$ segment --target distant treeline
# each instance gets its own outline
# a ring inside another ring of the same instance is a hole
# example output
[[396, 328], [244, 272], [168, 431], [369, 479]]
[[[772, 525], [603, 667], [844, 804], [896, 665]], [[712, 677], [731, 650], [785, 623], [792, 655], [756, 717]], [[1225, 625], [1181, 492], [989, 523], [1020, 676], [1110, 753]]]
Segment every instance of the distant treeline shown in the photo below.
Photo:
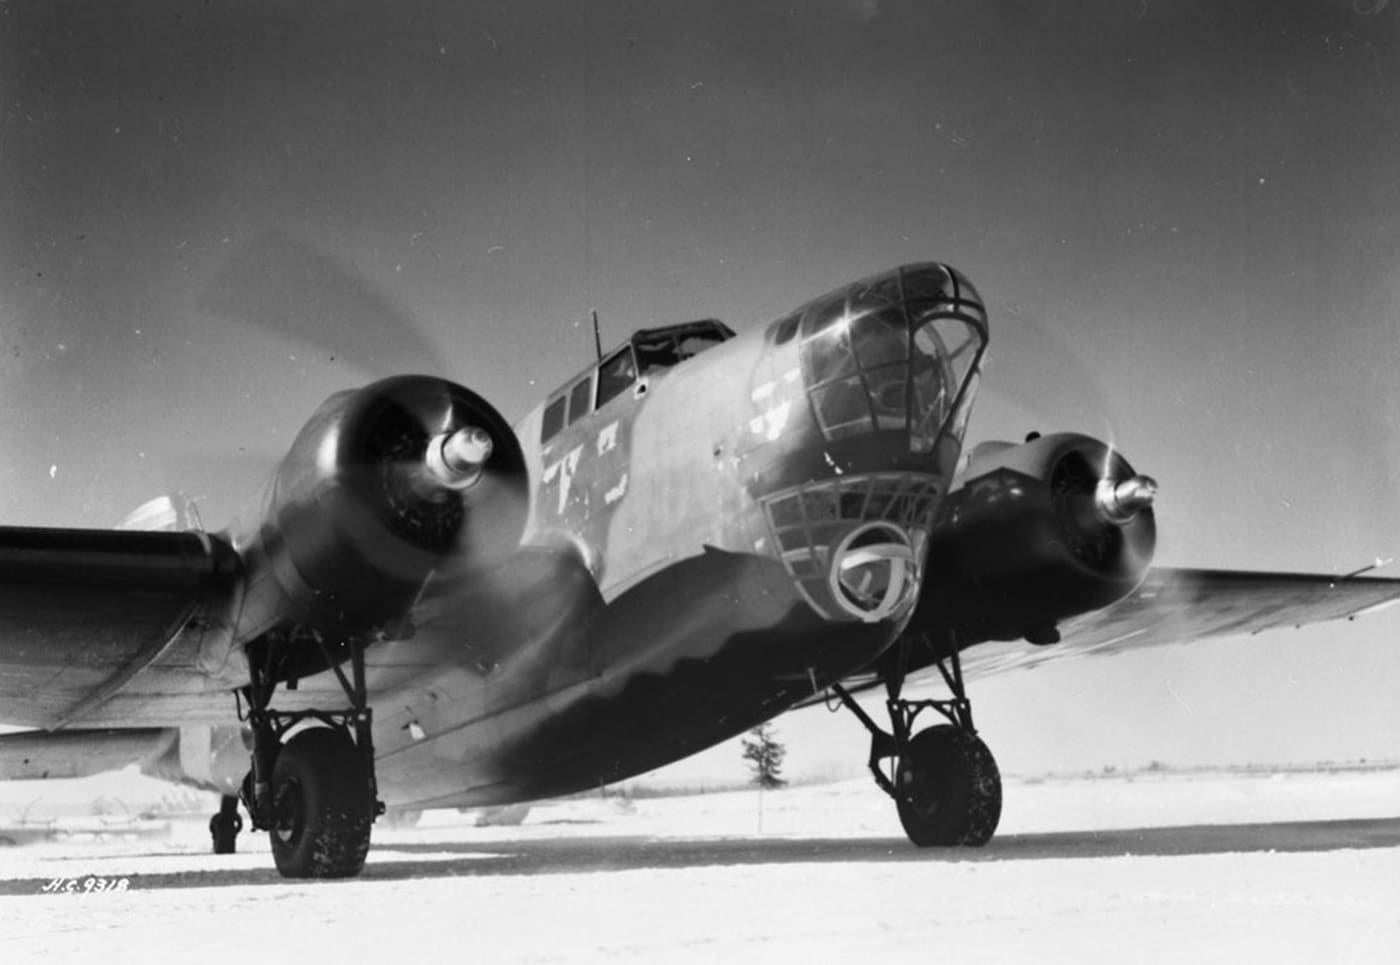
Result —
[[1121, 767], [1114, 765], [1104, 765], [1100, 770], [1089, 770], [1007, 775], [1028, 784], [1048, 780], [1088, 780], [1110, 778], [1127, 778], [1156, 775], [1229, 775], [1256, 776], [1278, 774], [1301, 774], [1386, 771], [1400, 769], [1400, 759], [1373, 760], [1362, 758], [1351, 761], [1325, 761], [1311, 762], [1208, 765], [1176, 765], [1155, 761], [1135, 767]]

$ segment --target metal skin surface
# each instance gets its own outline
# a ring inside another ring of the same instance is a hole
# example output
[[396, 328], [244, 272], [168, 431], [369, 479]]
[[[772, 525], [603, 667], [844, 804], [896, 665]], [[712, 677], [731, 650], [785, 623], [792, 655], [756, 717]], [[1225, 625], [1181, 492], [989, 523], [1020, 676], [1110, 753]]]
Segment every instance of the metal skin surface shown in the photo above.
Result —
[[[742, 732], [868, 663], [897, 638], [918, 593], [916, 580], [903, 607], [867, 623], [837, 605], [826, 571], [833, 542], [864, 524], [862, 519], [831, 519], [822, 545], [797, 550], [820, 575], [804, 577], [780, 546], [770, 508], [786, 494], [842, 485], [860, 492], [870, 474], [909, 490], [897, 505], [919, 508], [910, 530], [926, 530], [958, 459], [960, 440], [947, 435], [927, 453], [911, 453], [907, 432], [871, 433], [833, 442], [825, 438], [809, 405], [797, 338], [781, 339], [777, 324], [725, 342], [673, 368], [647, 377], [538, 446], [543, 404], [517, 427], [534, 487], [525, 558], [514, 574], [494, 573], [466, 593], [429, 594], [415, 617], [416, 636], [385, 648], [385, 660], [431, 651], [429, 679], [380, 695], [376, 739], [383, 796], [392, 806], [490, 803], [569, 792], [640, 773]], [[482, 614], [466, 647], [450, 632], [470, 613]]]
[[[341, 711], [348, 701], [315, 637], [343, 660], [347, 635], [369, 643], [365, 656], [380, 796], [391, 808], [505, 803], [598, 786], [680, 758], [818, 696], [837, 681], [854, 693], [974, 645], [965, 665], [970, 676], [1069, 657], [1353, 616], [1400, 599], [1400, 581], [1317, 575], [1147, 570], [1153, 545], [1152, 484], [1093, 438], [1067, 434], [979, 447], [957, 472], [987, 329], [980, 298], [963, 277], [939, 264], [900, 267], [835, 290], [775, 322], [692, 355], [681, 342], [726, 328], [705, 322], [644, 331], [554, 392], [511, 431], [483, 399], [442, 379], [399, 377], [331, 398], [308, 422], [279, 469], [252, 526], [218, 534], [0, 528], [0, 707], [6, 721], [55, 731], [0, 736], [0, 778], [83, 771], [140, 760], [149, 772], [231, 794], [249, 762], [232, 694], [249, 685], [252, 660], [279, 651], [273, 709]], [[173, 530], [189, 517], [177, 505], [149, 504], [140, 516]], [[669, 367], [647, 368], [673, 348]]]
[[[8, 722], [46, 727], [141, 726], [148, 722], [113, 711], [112, 702], [131, 689], [145, 690], [153, 685], [149, 670], [157, 665], [166, 668], [178, 679], [157, 685], [165, 693], [200, 693], [214, 682], [194, 665], [205, 620], [226, 611], [228, 598], [241, 573], [241, 560], [225, 540], [194, 533], [9, 528], [0, 531], [0, 638], [4, 643], [0, 667], [0, 700]], [[94, 715], [112, 722], [106, 725], [93, 723]]]
[[1096, 498], [1103, 481], [1139, 480], [1125, 459], [1096, 439], [1074, 433], [1055, 433], [1019, 445], [989, 444], [976, 447], [955, 488], [941, 504], [931, 540], [927, 593], [922, 594], [909, 631], [955, 635], [960, 648], [992, 640], [1014, 640], [1117, 602], [1141, 583], [1153, 558], [1156, 537], [1155, 518], [1150, 505], [1121, 520], [1106, 518]]
[[[242, 571], [232, 588], [177, 629], [160, 654], [86, 712], [77, 727], [137, 725], [180, 728], [179, 740], [148, 755], [147, 768], [228, 790], [227, 767], [194, 761], [201, 749], [237, 747], [231, 690], [244, 686], [266, 633], [283, 634], [276, 647], [307, 654], [283, 665], [273, 705], [279, 711], [340, 709], [347, 700], [313, 645], [287, 628], [368, 636], [367, 677], [380, 796], [391, 806], [499, 803], [574, 791], [643, 772], [740, 733], [867, 665], [898, 637], [920, 593], [923, 557], [934, 515], [956, 467], [987, 329], [981, 299], [965, 278], [939, 264], [899, 268], [835, 290], [772, 324], [640, 373], [634, 382], [542, 440], [543, 403], [508, 434], [470, 392], [440, 381], [407, 376], [332, 399], [306, 424], [269, 488], [262, 517], [249, 532], [211, 537], [237, 549]], [[415, 493], [398, 488], [397, 444], [381, 430], [386, 410], [392, 425], [423, 441], [475, 424], [489, 431], [495, 446], [483, 482], [448, 496], [432, 496], [423, 529]], [[469, 532], [513, 513], [511, 480], [529, 479], [528, 519], [514, 551], [495, 554]], [[634, 335], [635, 359], [645, 364], [667, 329]], [[453, 502], [460, 497], [467, 521], [449, 538]], [[457, 400], [452, 419], [441, 416], [442, 395]]]
[[[438, 378], [402, 375], [329, 398], [303, 427], [268, 487], [262, 519], [255, 533], [233, 539], [245, 563], [242, 598], [230, 621], [238, 641], [247, 641], [288, 620], [310, 626], [332, 638], [366, 635], [397, 621], [418, 596], [425, 579], [466, 540], [484, 541], [479, 534], [512, 515], [525, 490], [523, 458], [510, 431], [492, 407], [470, 391]], [[499, 470], [464, 496], [450, 486], [431, 488], [418, 481], [430, 468], [418, 454], [444, 427], [487, 426], [503, 441], [494, 461]], [[507, 524], [502, 551], [515, 548], [519, 530]]]

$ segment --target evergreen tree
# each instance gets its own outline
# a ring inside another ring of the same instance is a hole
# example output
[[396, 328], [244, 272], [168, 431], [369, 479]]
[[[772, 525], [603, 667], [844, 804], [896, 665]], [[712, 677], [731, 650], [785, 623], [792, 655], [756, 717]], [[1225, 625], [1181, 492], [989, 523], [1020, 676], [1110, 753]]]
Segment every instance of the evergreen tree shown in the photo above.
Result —
[[780, 787], [787, 783], [781, 776], [781, 766], [787, 750], [775, 737], [770, 723], [765, 722], [751, 730], [742, 743], [744, 757], [754, 774], [753, 783], [764, 789], [772, 789]]

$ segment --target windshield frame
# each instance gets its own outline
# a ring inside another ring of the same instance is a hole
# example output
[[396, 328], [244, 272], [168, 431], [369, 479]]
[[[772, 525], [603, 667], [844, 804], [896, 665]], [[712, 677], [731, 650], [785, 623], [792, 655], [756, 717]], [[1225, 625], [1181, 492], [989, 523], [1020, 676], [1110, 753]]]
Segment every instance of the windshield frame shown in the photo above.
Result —
[[[985, 308], [974, 287], [957, 270], [934, 262], [901, 267], [848, 285], [808, 304], [800, 314], [800, 358], [814, 418], [825, 438], [832, 441], [869, 434], [903, 431], [912, 452], [930, 452], [948, 433], [963, 437], [989, 339]], [[936, 393], [938, 411], [928, 411], [933, 402], [917, 396], [921, 368], [924, 377], [935, 368], [944, 387], [956, 385], [955, 391]], [[936, 352], [931, 352], [924, 332], [931, 334]]]

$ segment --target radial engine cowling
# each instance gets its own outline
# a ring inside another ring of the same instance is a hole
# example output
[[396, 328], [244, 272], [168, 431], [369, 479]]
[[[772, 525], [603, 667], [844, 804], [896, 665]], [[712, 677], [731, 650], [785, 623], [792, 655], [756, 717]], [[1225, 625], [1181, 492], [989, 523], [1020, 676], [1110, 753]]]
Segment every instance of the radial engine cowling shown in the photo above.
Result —
[[975, 449], [960, 486], [945, 497], [930, 540], [926, 588], [910, 626], [914, 629], [952, 628], [962, 646], [986, 640], [1025, 638], [1036, 644], [1056, 642], [1060, 620], [1107, 606], [1131, 592], [1145, 577], [1156, 543], [1152, 503], [1157, 483], [1134, 472], [1125, 459], [1100, 441], [1084, 435], [1064, 433], [1034, 438], [1024, 444], [988, 443]]
[[525, 522], [528, 489], [523, 454], [513, 432], [492, 406], [470, 390], [443, 379], [404, 375], [331, 396], [300, 431], [269, 485], [259, 528], [240, 548], [245, 562], [246, 589], [236, 634], [245, 641], [279, 625], [299, 625], [341, 638], [395, 630], [433, 572], [447, 565], [486, 565], [516, 548]]

